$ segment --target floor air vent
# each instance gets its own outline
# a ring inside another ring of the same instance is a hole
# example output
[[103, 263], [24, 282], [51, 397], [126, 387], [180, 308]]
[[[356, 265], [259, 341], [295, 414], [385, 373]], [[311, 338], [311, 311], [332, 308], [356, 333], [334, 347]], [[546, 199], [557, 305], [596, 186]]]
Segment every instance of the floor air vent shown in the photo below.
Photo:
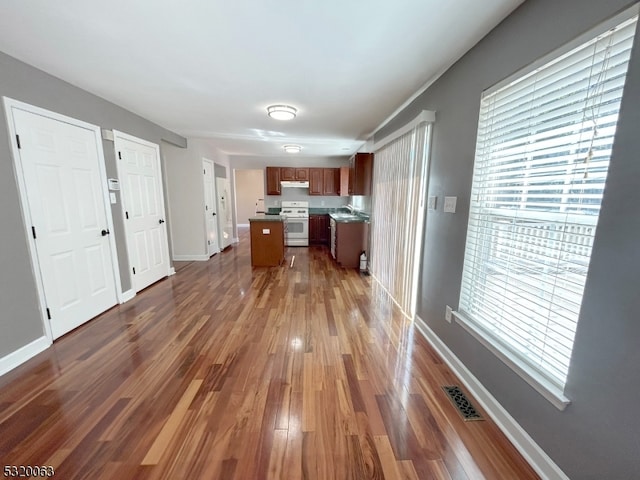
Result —
[[454, 385], [452, 386], [444, 386], [442, 387], [445, 392], [453, 404], [462, 416], [464, 421], [473, 421], [484, 420], [482, 416], [477, 412], [475, 408], [467, 398], [460, 388], [459, 386]]

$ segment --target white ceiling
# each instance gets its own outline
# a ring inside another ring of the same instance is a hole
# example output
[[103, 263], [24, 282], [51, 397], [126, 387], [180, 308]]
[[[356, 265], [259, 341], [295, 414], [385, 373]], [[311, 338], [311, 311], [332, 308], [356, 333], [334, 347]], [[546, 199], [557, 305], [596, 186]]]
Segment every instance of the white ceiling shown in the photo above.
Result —
[[[450, 66], [524, 0], [199, 0], [113, 0], [106, 2], [79, 0], [0, 0], [0, 49], [6, 53], [121, 106], [184, 136], [213, 138], [221, 150], [232, 155], [282, 155], [282, 144], [297, 143], [303, 147], [302, 156], [346, 155], [356, 151], [369, 136], [410, 97]], [[288, 123], [267, 118], [266, 106], [283, 103], [298, 107], [298, 117]]]

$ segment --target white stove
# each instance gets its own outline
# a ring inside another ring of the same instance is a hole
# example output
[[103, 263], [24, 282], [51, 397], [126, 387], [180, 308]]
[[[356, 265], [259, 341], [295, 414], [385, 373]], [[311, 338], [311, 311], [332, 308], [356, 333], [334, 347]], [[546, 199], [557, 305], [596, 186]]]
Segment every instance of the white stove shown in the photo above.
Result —
[[285, 244], [288, 246], [309, 246], [309, 232], [308, 228], [309, 218], [309, 207], [307, 201], [282, 201], [280, 215], [286, 218], [286, 223]]

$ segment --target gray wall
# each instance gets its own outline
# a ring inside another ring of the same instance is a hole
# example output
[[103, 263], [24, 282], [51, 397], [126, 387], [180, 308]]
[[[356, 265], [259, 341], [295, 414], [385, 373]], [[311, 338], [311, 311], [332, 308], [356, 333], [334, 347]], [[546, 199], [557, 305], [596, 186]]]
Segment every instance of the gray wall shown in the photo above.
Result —
[[183, 256], [206, 256], [207, 252], [204, 211], [203, 158], [214, 161], [214, 173], [216, 177], [227, 178], [228, 160], [227, 155], [220, 152], [212, 140], [199, 138], [188, 138], [188, 145], [186, 149], [163, 143], [163, 156], [166, 168], [166, 189], [169, 206], [168, 210], [170, 221], [170, 235], [173, 248], [172, 253], [177, 259]]
[[[0, 119], [0, 222], [2, 226], [0, 256], [0, 359], [43, 335], [43, 327], [38, 305], [36, 287], [28, 251], [26, 227], [23, 222], [5, 115], [3, 110]], [[162, 139], [180, 146], [186, 146], [185, 139], [111, 103], [38, 70], [0, 52], [0, 96], [5, 96], [100, 126], [109, 129], [116, 129], [158, 144]], [[113, 210], [116, 240], [121, 272], [128, 272], [129, 267], [118, 205]], [[115, 156], [112, 142], [103, 142], [108, 177], [116, 177]], [[128, 275], [123, 275], [123, 289], [130, 288]]]
[[[524, 382], [457, 324], [444, 322], [445, 304], [457, 307], [461, 280], [480, 97], [482, 91], [581, 34], [634, 3], [627, 0], [528, 0], [381, 131], [376, 133], [376, 139], [381, 139], [424, 109], [436, 110], [429, 188], [429, 194], [440, 197], [437, 211], [428, 214], [421, 269], [421, 293], [417, 313], [455, 353], [571, 479], [640, 479], [640, 421], [637, 410], [640, 399], [640, 296], [640, 218], [637, 212], [640, 195], [640, 34], [636, 37], [588, 278], [565, 394], [573, 401], [564, 412], [559, 411]], [[442, 213], [442, 196], [458, 195], [458, 211], [455, 215]]]

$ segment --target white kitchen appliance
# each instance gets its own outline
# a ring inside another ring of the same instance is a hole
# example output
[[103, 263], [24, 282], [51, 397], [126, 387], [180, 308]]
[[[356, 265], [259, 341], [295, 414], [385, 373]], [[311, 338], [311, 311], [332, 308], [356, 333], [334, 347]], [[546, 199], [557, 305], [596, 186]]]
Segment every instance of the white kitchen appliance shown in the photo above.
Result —
[[280, 215], [285, 217], [287, 225], [285, 236], [285, 245], [290, 246], [309, 246], [309, 210], [308, 201], [282, 201]]
[[309, 188], [309, 181], [281, 181], [281, 187], [284, 188]]

